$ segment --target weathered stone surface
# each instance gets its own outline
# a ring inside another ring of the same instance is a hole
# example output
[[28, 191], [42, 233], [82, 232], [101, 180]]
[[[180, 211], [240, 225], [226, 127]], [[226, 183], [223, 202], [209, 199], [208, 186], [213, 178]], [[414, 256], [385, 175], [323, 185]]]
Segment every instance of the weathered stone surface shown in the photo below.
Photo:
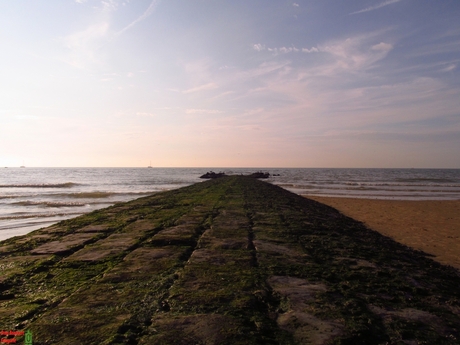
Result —
[[101, 260], [107, 257], [112, 255], [116, 255], [132, 246], [140, 237], [138, 234], [122, 233], [117, 233], [109, 235], [110, 236], [84, 248], [81, 249], [64, 260], [67, 261], [74, 261], [78, 260], [87, 261]]
[[460, 337], [460, 275], [457, 270], [438, 264], [420, 252], [414, 251], [369, 229], [331, 208], [288, 192], [280, 188], [252, 178], [235, 176], [219, 178], [168, 192], [160, 193], [98, 211], [0, 243], [0, 329], [32, 330], [35, 345], [52, 344], [377, 344], [458, 344]]
[[72, 234], [63, 237], [56, 241], [48, 242], [30, 251], [33, 254], [55, 254], [68, 251], [70, 249], [82, 245], [86, 243], [97, 235], [93, 234]]
[[103, 233], [111, 230], [109, 226], [102, 224], [98, 224], [100, 225], [89, 225], [77, 230], [76, 229], [76, 233], [81, 233], [79, 232], [86, 233]]

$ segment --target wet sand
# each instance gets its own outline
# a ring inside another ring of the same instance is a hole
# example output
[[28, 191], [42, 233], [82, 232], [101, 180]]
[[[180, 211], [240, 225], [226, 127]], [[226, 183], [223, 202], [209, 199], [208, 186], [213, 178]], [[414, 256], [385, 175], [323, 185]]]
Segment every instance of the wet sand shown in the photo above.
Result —
[[335, 208], [343, 214], [362, 222], [368, 227], [394, 239], [399, 242], [418, 250], [434, 255], [433, 259], [441, 263], [453, 266], [460, 270], [460, 200], [450, 201], [424, 201], [384, 200], [344, 198], [305, 196]]

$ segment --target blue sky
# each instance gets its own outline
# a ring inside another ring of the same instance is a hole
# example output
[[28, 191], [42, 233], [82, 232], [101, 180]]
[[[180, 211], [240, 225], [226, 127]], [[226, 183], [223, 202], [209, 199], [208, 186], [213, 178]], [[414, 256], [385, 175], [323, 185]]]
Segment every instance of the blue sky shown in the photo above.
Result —
[[460, 2], [456, 0], [317, 0], [313, 1], [255, 0], [17, 0], [0, 0], [0, 7], [0, 166], [137, 166], [182, 167], [389, 167], [460, 168]]

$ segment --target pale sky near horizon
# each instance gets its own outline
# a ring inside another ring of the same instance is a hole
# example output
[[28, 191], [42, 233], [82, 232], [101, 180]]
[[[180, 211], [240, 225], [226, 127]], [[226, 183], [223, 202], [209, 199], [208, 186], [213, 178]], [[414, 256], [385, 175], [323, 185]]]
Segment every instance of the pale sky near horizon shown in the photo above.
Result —
[[131, 167], [151, 165], [161, 167], [343, 167], [460, 168], [460, 2], [456, 0], [295, 0], [0, 0], [0, 166], [75, 167]]

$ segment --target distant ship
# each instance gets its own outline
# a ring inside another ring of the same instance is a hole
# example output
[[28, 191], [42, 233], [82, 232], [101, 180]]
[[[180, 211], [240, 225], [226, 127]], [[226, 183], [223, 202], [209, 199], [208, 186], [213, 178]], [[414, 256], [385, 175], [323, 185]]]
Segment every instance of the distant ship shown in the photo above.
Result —
[[150, 165], [146, 168], [152, 168], [151, 164], [151, 160], [150, 163]]

